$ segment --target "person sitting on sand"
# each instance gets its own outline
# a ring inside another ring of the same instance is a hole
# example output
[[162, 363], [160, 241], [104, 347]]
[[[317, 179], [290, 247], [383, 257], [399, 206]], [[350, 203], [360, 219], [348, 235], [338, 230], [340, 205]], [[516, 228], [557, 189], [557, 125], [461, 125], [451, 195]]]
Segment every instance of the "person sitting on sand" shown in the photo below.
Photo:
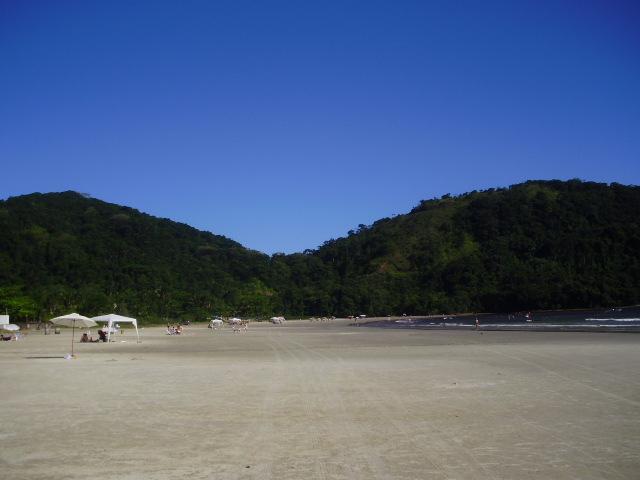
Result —
[[101, 340], [100, 339], [96, 339], [94, 340], [92, 336], [90, 336], [86, 333], [84, 333], [81, 338], [80, 342], [83, 343], [97, 343]]
[[102, 330], [98, 330], [99, 340], [97, 341], [107, 342], [107, 334], [106, 332]]

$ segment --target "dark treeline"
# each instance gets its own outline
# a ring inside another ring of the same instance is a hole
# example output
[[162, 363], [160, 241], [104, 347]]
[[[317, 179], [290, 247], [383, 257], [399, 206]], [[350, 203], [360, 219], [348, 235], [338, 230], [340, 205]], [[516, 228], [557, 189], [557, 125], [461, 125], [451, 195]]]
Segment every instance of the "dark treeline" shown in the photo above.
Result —
[[640, 187], [610, 184], [576, 181], [533, 181], [502, 189], [494, 189], [424, 201], [409, 213], [361, 226], [346, 237], [326, 242], [318, 249], [290, 255], [267, 255], [246, 249], [234, 241], [181, 224], [89, 198], [73, 192], [25, 195], [0, 202], [0, 308], [21, 319], [35, 319], [73, 310], [90, 315], [114, 311], [149, 321], [170, 318], [204, 319], [212, 314], [264, 317], [274, 315], [421, 314], [472, 311], [509, 311], [554, 308], [593, 307], [640, 303]]

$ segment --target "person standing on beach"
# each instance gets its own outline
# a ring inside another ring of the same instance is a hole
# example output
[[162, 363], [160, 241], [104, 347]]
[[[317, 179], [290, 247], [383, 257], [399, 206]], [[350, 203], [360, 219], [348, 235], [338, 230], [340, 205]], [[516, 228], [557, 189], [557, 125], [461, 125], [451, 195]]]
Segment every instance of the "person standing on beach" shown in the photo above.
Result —
[[480, 325], [478, 317], [476, 315], [475, 320], [475, 326], [476, 330], [479, 330]]

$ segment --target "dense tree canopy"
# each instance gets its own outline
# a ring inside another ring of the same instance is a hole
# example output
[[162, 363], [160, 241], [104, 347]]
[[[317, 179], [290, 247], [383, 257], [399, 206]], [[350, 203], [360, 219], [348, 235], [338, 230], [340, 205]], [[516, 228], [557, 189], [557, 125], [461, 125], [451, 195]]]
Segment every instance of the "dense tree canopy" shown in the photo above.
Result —
[[0, 202], [0, 308], [21, 319], [44, 318], [74, 309], [90, 315], [114, 311], [134, 315], [144, 321], [172, 318], [204, 319], [211, 314], [263, 317], [275, 314], [295, 315], [432, 313], [470, 311], [504, 311], [636, 304], [640, 302], [640, 187], [574, 181], [533, 181], [510, 187], [424, 201], [407, 214], [380, 220], [370, 226], [362, 225], [346, 237], [326, 242], [318, 249], [290, 255], [276, 254], [271, 257], [248, 249], [227, 238], [70, 192], [26, 195]]

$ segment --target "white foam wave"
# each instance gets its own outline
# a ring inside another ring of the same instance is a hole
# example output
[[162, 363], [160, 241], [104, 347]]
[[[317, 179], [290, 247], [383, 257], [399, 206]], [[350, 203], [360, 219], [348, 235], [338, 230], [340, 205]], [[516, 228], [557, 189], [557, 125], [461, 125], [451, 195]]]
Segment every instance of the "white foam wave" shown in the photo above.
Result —
[[[480, 328], [487, 327], [496, 328], [494, 327], [504, 328], [521, 327], [529, 329], [542, 328], [562, 328], [566, 327], [577, 328], [596, 328], [602, 325], [592, 324], [588, 325], [582, 324], [561, 324], [539, 323], [532, 324], [530, 323], [507, 323], [503, 324], [481, 324]], [[601, 326], [612, 327], [627, 327], [627, 325], [606, 324]]]
[[585, 321], [596, 322], [607, 322], [611, 321], [620, 322], [640, 322], [640, 318], [586, 318]]

